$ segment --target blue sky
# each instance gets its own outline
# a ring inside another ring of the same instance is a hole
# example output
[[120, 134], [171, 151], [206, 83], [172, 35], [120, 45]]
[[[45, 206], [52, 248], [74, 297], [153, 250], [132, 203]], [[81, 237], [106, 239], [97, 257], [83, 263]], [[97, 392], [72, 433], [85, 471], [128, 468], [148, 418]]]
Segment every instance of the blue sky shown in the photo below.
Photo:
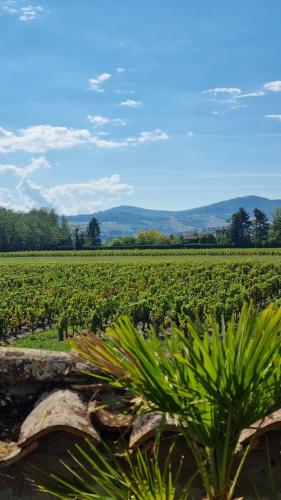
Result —
[[145, 0], [139, 3], [126, 0], [37, 0], [0, 0], [0, 206], [23, 210], [42, 206], [55, 207], [61, 214], [87, 213], [123, 204], [152, 208], [179, 210], [207, 204], [229, 198], [252, 194], [281, 199], [281, 60], [280, 1], [242, 0], [233, 1]]

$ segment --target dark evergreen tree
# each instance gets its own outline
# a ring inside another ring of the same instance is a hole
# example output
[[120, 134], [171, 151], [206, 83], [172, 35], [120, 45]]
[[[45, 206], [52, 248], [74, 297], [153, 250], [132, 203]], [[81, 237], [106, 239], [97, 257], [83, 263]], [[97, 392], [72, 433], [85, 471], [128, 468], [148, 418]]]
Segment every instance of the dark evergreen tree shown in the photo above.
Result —
[[232, 215], [230, 220], [229, 235], [230, 240], [233, 244], [237, 246], [241, 246], [246, 245], [250, 243], [250, 237], [251, 223], [250, 216], [242, 206], [237, 212]]
[[84, 246], [84, 236], [82, 232], [81, 231], [80, 226], [75, 226], [74, 231], [74, 249], [77, 250], [82, 250]]
[[256, 245], [260, 245], [264, 243], [268, 238], [269, 228], [269, 222], [267, 217], [265, 213], [259, 209], [255, 208], [254, 211], [254, 218], [252, 222], [251, 235], [252, 242]]
[[101, 245], [101, 239], [100, 234], [101, 236], [100, 226], [96, 218], [94, 216], [90, 221], [87, 228], [87, 235], [89, 239], [90, 243], [92, 247], [97, 247]]

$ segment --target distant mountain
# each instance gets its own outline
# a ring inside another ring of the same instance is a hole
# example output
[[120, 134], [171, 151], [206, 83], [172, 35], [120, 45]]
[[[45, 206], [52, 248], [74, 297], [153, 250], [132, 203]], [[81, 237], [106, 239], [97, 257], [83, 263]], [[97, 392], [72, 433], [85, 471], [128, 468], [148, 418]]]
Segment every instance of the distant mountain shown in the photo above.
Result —
[[200, 229], [213, 229], [225, 225], [232, 214], [243, 206], [248, 212], [252, 213], [255, 207], [263, 210], [270, 218], [274, 209], [281, 206], [281, 200], [271, 200], [266, 198], [255, 196], [246, 196], [216, 203], [206, 206], [180, 211], [153, 210], [129, 206], [121, 206], [91, 214], [68, 216], [69, 223], [85, 226], [94, 215], [101, 225], [103, 241], [120, 236], [125, 236], [134, 235], [140, 229], [149, 229], [154, 228], [166, 234], [175, 234], [191, 230], [195, 228]]

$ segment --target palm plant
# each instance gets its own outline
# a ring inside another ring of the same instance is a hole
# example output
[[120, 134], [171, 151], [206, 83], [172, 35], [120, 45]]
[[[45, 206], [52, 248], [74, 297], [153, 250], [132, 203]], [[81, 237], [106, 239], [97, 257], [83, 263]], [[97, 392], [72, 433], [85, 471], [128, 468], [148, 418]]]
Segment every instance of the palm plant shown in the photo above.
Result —
[[51, 494], [60, 499], [66, 499], [85, 500], [94, 498], [100, 500], [157, 500], [174, 500], [178, 498], [187, 500], [189, 493], [190, 486], [196, 474], [183, 486], [179, 488], [178, 481], [182, 466], [182, 461], [174, 472], [171, 468], [171, 462], [173, 451], [173, 444], [170, 448], [163, 466], [159, 466], [159, 445], [156, 446], [151, 456], [147, 451], [143, 453], [139, 450], [132, 456], [126, 451], [122, 461], [118, 460], [104, 443], [102, 450], [98, 450], [88, 441], [88, 450], [76, 445], [76, 453], [69, 452], [72, 465], [62, 461], [66, 475], [60, 475], [41, 468], [35, 467], [36, 485], [39, 491]]
[[107, 329], [107, 337], [102, 340], [98, 336], [90, 335], [71, 342], [83, 357], [101, 367], [104, 373], [104, 378], [115, 387], [129, 390], [135, 397], [143, 412], [158, 411], [177, 419], [196, 461], [205, 491], [209, 499], [232, 499], [244, 464], [250, 451], [252, 442], [241, 455], [238, 465], [236, 452], [241, 431], [280, 407], [281, 401], [281, 310], [272, 305], [259, 314], [251, 305], [244, 305], [239, 318], [234, 316], [225, 324], [223, 320], [219, 322], [211, 315], [205, 323], [198, 320], [194, 321], [187, 319], [188, 336], [174, 327], [162, 343], [152, 330], [148, 339], [144, 339], [128, 319], [122, 319], [112, 328]]

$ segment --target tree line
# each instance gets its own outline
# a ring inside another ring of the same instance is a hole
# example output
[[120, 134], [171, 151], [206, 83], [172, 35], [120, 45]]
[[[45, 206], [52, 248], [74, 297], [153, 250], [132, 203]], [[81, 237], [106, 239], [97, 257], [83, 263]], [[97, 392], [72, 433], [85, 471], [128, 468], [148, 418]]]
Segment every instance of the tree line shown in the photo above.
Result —
[[73, 228], [69, 225], [66, 216], [60, 216], [52, 209], [33, 209], [27, 213], [21, 212], [16, 212], [4, 208], [0, 208], [0, 251], [48, 250], [71, 249], [71, 248], [78, 249], [86, 247], [93, 248], [101, 244], [100, 235], [100, 228], [95, 218], [92, 219], [83, 233], [78, 226]]
[[230, 223], [228, 229], [228, 240], [235, 246], [244, 246], [248, 245], [259, 246], [281, 246], [281, 208], [277, 208], [273, 213], [273, 216], [271, 224], [265, 213], [257, 208], [254, 209], [252, 217], [242, 206], [238, 211], [233, 214], [230, 219]]
[[168, 236], [161, 232], [153, 229], [149, 230], [141, 230], [134, 236], [120, 237], [107, 242], [108, 246], [115, 247], [156, 246], [181, 245], [191, 244], [212, 245], [232, 245], [236, 247], [243, 246], [281, 246], [281, 207], [276, 209], [273, 214], [271, 223], [263, 211], [257, 208], [254, 209], [252, 217], [242, 206], [237, 212], [233, 213], [229, 220], [228, 225], [223, 230], [219, 229], [217, 231], [200, 233], [195, 230], [193, 236], [187, 238], [185, 234], [173, 235]]
[[[73, 249], [80, 250], [101, 247], [101, 230], [98, 221], [93, 217], [85, 228], [69, 225], [66, 216], [60, 216], [52, 209], [33, 209], [27, 213], [13, 211], [0, 207], [0, 251], [48, 250]], [[120, 237], [107, 242], [104, 246], [117, 247], [168, 246], [192, 244], [245, 246], [281, 246], [281, 207], [274, 211], [271, 222], [262, 210], [255, 208], [251, 215], [242, 207], [230, 217], [228, 226], [222, 231], [199, 233], [195, 231], [193, 237], [187, 239], [184, 234], [172, 235], [166, 235], [154, 229], [148, 230], [141, 230], [134, 236]]]

